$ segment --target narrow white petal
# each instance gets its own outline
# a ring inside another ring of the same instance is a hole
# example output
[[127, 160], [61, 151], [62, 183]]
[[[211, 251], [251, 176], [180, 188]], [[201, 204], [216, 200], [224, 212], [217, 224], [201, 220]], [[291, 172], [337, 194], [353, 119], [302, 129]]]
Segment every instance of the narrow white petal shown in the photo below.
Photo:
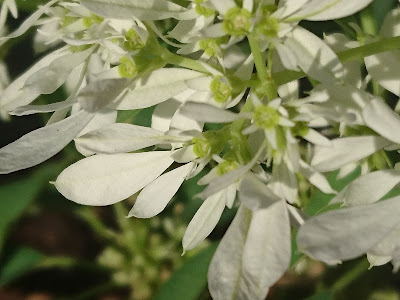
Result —
[[165, 101], [186, 91], [188, 87], [185, 82], [191, 79], [198, 78], [205, 75], [203, 73], [181, 68], [163, 68], [153, 72], [150, 74], [140, 79], [130, 87], [127, 93], [117, 105], [117, 109], [122, 110], [138, 109], [143, 108], [150, 107]]
[[391, 144], [389, 141], [384, 138], [377, 136], [361, 136], [359, 137], [348, 137], [336, 139], [331, 141], [332, 145], [331, 147], [317, 146], [315, 149], [315, 153], [311, 162], [311, 165], [317, 170], [321, 172], [333, 171], [342, 167], [348, 164], [362, 159]]
[[384, 137], [396, 143], [400, 143], [400, 116], [395, 112], [380, 98], [376, 98], [364, 107], [362, 114], [366, 125]]
[[182, 244], [184, 251], [190, 250], [194, 248], [201, 242], [210, 234], [217, 224], [222, 214], [226, 204], [226, 191], [222, 191], [218, 193], [211, 196], [205, 200], [196, 213], [190, 222], [183, 237]]
[[331, 211], [317, 216], [310, 219], [300, 228], [297, 238], [299, 249], [306, 254], [313, 258], [327, 262], [332, 262], [341, 260], [352, 259], [362, 255], [383, 239], [382, 238], [397, 226], [400, 222], [398, 217], [400, 212], [400, 197], [396, 197], [381, 202]]
[[254, 211], [263, 208], [263, 209], [268, 207], [276, 202], [282, 199], [275, 194], [274, 194], [272, 190], [266, 185], [257, 179], [255, 175], [248, 173], [241, 181], [239, 187], [239, 198], [242, 203], [248, 208]]
[[328, 181], [325, 176], [318, 172], [312, 167], [307, 164], [303, 161], [300, 161], [300, 165], [302, 174], [307, 178], [307, 180], [321, 191], [326, 194], [337, 194], [337, 192], [333, 189]]
[[342, 64], [337, 56], [332, 49], [331, 49], [318, 37], [312, 33], [300, 27], [296, 27], [292, 32], [290, 36], [286, 39], [285, 44], [294, 54], [297, 60], [297, 64], [306, 74], [319, 81], [330, 83], [336, 79], [341, 79], [344, 75], [344, 69]]
[[243, 276], [242, 285], [245, 286], [246, 297], [237, 299], [245, 299], [264, 300], [270, 287], [282, 276], [289, 266], [291, 258], [291, 241], [289, 219], [285, 201], [279, 201], [265, 209], [258, 210], [253, 214], [243, 254]]
[[193, 170], [193, 163], [189, 163], [164, 174], [145, 187], [138, 196], [133, 207], [129, 213], [128, 217], [134, 216], [140, 218], [149, 218], [161, 213], [175, 194], [187, 176]]
[[80, 146], [90, 151], [97, 153], [104, 153], [108, 154], [129, 152], [134, 151], [158, 144], [162, 144], [172, 142], [179, 142], [180, 140], [171, 136], [165, 136], [164, 133], [147, 127], [121, 123], [116, 123], [111, 125], [88, 133], [76, 139]]
[[71, 142], [76, 135], [81, 131], [92, 118], [94, 116], [83, 112], [81, 112], [76, 115], [54, 124], [33, 131], [23, 136], [19, 139], [11, 143], [0, 149], [0, 174], [5, 174], [34, 166], [50, 158], [62, 150], [67, 144]]
[[393, 170], [382, 170], [370, 173], [357, 178], [345, 187], [336, 197], [332, 199], [330, 203], [343, 203], [347, 206], [354, 206], [372, 203], [378, 201], [400, 182], [400, 171], [391, 169]]
[[95, 155], [81, 160], [65, 169], [58, 177], [55, 183], [56, 189], [68, 199], [81, 204], [99, 206], [109, 205], [123, 200], [140, 190], [158, 177], [171, 165], [173, 161], [170, 157], [170, 152], [159, 151], [157, 152], [135, 153], [108, 155]]
[[242, 276], [242, 257], [245, 243], [250, 224], [251, 216], [251, 211], [242, 205], [239, 209], [235, 217], [221, 241], [211, 261], [208, 272], [208, 288], [213, 299], [227, 299], [231, 300], [238, 299], [238, 295], [240, 286], [240, 280]]
[[234, 113], [224, 109], [216, 107], [215, 106], [203, 103], [191, 102], [187, 102], [180, 108], [180, 113], [187, 117], [192, 118], [197, 121], [212, 123], [228, 123], [240, 119], [240, 116]]

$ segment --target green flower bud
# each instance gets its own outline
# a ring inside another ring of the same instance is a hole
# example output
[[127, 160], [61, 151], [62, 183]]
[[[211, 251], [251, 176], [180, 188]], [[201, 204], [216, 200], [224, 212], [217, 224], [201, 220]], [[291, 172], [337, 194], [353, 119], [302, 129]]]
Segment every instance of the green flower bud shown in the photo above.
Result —
[[238, 168], [238, 164], [234, 161], [225, 161], [221, 163], [217, 166], [217, 171], [218, 175], [222, 175], [226, 173], [230, 172]]
[[104, 19], [103, 18], [92, 13], [91, 14], [91, 15], [92, 16], [83, 18], [83, 23], [86, 28], [88, 28], [92, 26], [94, 24], [98, 24], [102, 23]]
[[232, 90], [229, 85], [225, 83], [221, 80], [221, 76], [216, 76], [211, 83], [210, 87], [211, 91], [215, 94], [213, 96], [215, 101], [219, 103], [223, 103], [227, 101], [232, 94]]
[[280, 117], [279, 113], [275, 108], [268, 106], [260, 106], [255, 109], [254, 115], [253, 117], [255, 122], [258, 127], [266, 129], [271, 129], [278, 125]]
[[196, 5], [195, 11], [200, 15], [204, 16], [205, 17], [210, 17], [216, 14], [216, 11], [210, 8], [205, 7], [201, 5]]
[[309, 131], [308, 123], [306, 122], [297, 122], [294, 127], [291, 127], [291, 131], [293, 136], [298, 136], [303, 137], [307, 135]]
[[193, 151], [198, 157], [203, 158], [207, 156], [209, 154], [211, 147], [210, 143], [207, 140], [199, 138], [193, 138], [192, 141], [194, 145]]
[[130, 29], [126, 34], [125, 36], [126, 40], [124, 43], [125, 48], [129, 50], [129, 51], [133, 51], [138, 50], [144, 47], [144, 44], [137, 32], [133, 29]]
[[251, 12], [250, 12], [246, 9], [245, 9], [237, 7], [230, 9], [226, 14], [223, 23], [223, 27], [226, 32], [231, 35], [236, 36], [246, 35], [248, 33], [251, 26], [250, 17], [251, 19]]
[[126, 78], [131, 78], [135, 76], [137, 72], [137, 68], [135, 64], [128, 58], [126, 57], [122, 57], [120, 60], [120, 65], [118, 66], [118, 70], [121, 77]]

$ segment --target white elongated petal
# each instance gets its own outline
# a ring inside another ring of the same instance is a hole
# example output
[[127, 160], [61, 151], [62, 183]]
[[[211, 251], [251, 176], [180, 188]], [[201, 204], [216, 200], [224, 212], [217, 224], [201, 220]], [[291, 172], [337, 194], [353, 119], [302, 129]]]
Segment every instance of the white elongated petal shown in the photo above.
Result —
[[313, 21], [320, 21], [337, 19], [352, 15], [361, 10], [370, 4], [374, 0], [359, 0], [355, 1], [337, 0], [311, 0], [301, 9], [292, 16], [290, 17], [296, 18], [305, 19]]
[[26, 81], [23, 88], [33, 93], [40, 94], [50, 94], [54, 92], [66, 81], [73, 70], [84, 62], [90, 55], [93, 52], [94, 48], [91, 48], [84, 51], [73, 53], [67, 54], [58, 58], [51, 62], [49, 66], [39, 70], [30, 76]]
[[29, 17], [20, 25], [18, 29], [17, 29], [6, 37], [1, 37], [0, 40], [0, 45], [2, 45], [10, 39], [12, 39], [18, 37], [22, 35], [29, 30], [48, 9], [48, 8], [60, 0], [54, 0], [49, 2], [45, 5], [44, 6], [40, 6], [38, 10]]
[[198, 16], [194, 11], [189, 11], [182, 7], [169, 1], [161, 0], [149, 0], [145, 1], [141, 0], [82, 0], [81, 2], [94, 13], [103, 17], [118, 19], [123, 19], [130, 20], [135, 17], [143, 21], [146, 20], [159, 20], [171, 18], [174, 18], [182, 20], [188, 19], [192, 19]]
[[235, 217], [221, 241], [211, 261], [208, 272], [208, 288], [213, 299], [230, 299], [234, 300], [239, 299], [247, 299], [245, 298], [239, 298], [238, 295], [240, 291], [240, 282], [242, 275], [242, 257], [245, 243], [250, 224], [251, 216], [251, 211], [242, 205], [239, 209]]
[[180, 113], [184, 115], [197, 121], [213, 123], [227, 123], [232, 122], [241, 118], [240, 116], [232, 112], [207, 104], [203, 103], [191, 102], [187, 102], [180, 108]]
[[400, 226], [398, 226], [395, 228], [378, 243], [373, 248], [369, 249], [368, 254], [381, 257], [390, 257], [392, 256], [394, 251], [400, 244]]
[[194, 248], [201, 242], [210, 234], [217, 224], [222, 214], [226, 204], [226, 191], [224, 190], [220, 192], [211, 196], [205, 200], [196, 213], [190, 222], [183, 237], [182, 244], [184, 251], [186, 251]]
[[129, 80], [124, 78], [120, 78], [116, 79], [105, 79], [91, 82], [91, 83], [81, 90], [78, 96], [78, 100], [80, 104], [83, 109], [90, 112], [94, 112], [108, 105], [117, 100], [118, 96], [126, 89], [129, 83]]
[[27, 94], [20, 98], [21, 94], [24, 94], [24, 91], [21, 91], [22, 87], [24, 86], [25, 82], [29, 77], [37, 72], [41, 69], [48, 66], [52, 62], [58, 58], [65, 55], [67, 53], [66, 48], [62, 48], [62, 49], [52, 52], [47, 55], [40, 60], [27, 71], [15, 80], [1, 93], [0, 98], [0, 107], [8, 111], [12, 111], [19, 106], [28, 104], [34, 100], [38, 95], [33, 96], [35, 97], [30, 97], [31, 100], [27, 101]]
[[128, 92], [117, 106], [117, 109], [122, 110], [138, 109], [152, 106], [165, 101], [183, 92], [188, 89], [185, 81], [203, 76], [205, 76], [202, 73], [190, 70], [179, 68], [163, 68], [153, 72], [150, 74], [140, 79], [132, 86], [130, 88]]
[[384, 137], [396, 143], [400, 143], [400, 116], [389, 107], [382, 99], [376, 98], [364, 107], [362, 114], [365, 124], [372, 129]]
[[248, 172], [249, 172], [259, 157], [262, 152], [263, 148], [261, 148], [251, 161], [245, 165], [237, 169], [230, 172], [224, 174], [213, 181], [200, 193], [197, 196], [204, 199], [208, 197], [229, 186], [238, 180]]
[[99, 206], [109, 205], [123, 200], [135, 193], [157, 178], [171, 165], [173, 161], [170, 157], [170, 152], [159, 151], [157, 152], [135, 153], [108, 155], [96, 155], [81, 160], [65, 169], [58, 177], [55, 183], [56, 189], [68, 199], [81, 204]]
[[246, 297], [241, 299], [245, 299], [264, 300], [270, 287], [282, 276], [289, 266], [291, 257], [291, 243], [289, 219], [285, 201], [280, 201], [267, 208], [254, 212], [251, 222], [243, 253], [243, 284], [246, 288]]
[[321, 134], [317, 131], [313, 129], [309, 128], [307, 133], [303, 138], [311, 143], [312, 143], [315, 145], [325, 146], [327, 147], [331, 146], [331, 141], [323, 135]]
[[372, 203], [378, 201], [400, 182], [400, 171], [392, 169], [390, 170], [382, 170], [366, 174], [356, 179], [345, 187], [336, 197], [332, 199], [330, 203], [343, 203], [347, 206], [354, 206]]
[[272, 190], [266, 185], [259, 181], [255, 175], [248, 173], [241, 181], [239, 187], [239, 198], [242, 203], [248, 208], [254, 211], [263, 208], [263, 209], [268, 207], [276, 202], [282, 199], [275, 194], [274, 194]]
[[354, 162], [362, 159], [391, 144], [389, 141], [384, 138], [377, 136], [362, 136], [358, 137], [348, 137], [332, 140], [332, 147], [317, 146], [315, 149], [315, 153], [312, 159], [311, 164], [315, 169], [321, 172], [333, 171], [352, 162]]
[[175, 194], [193, 168], [193, 163], [188, 163], [164, 174], [145, 187], [138, 196], [133, 207], [129, 213], [128, 217], [134, 216], [140, 218], [149, 218], [161, 213]]
[[326, 194], [336, 194], [337, 192], [332, 188], [327, 179], [323, 175], [307, 164], [303, 161], [300, 161], [300, 165], [302, 174], [307, 178], [307, 180], [321, 191]]
[[400, 84], [398, 78], [398, 71], [400, 67], [400, 50], [394, 50], [389, 52], [385, 52], [380, 54], [369, 56], [364, 59], [367, 70], [369, 75], [380, 84], [384, 88], [398, 96], [400, 96]]
[[285, 45], [293, 52], [296, 57], [298, 66], [308, 75], [321, 82], [331, 83], [333, 80], [342, 78], [344, 75], [344, 69], [342, 64], [337, 56], [332, 49], [329, 48], [322, 40], [312, 33], [300, 27], [296, 27], [288, 37], [285, 42]]
[[11, 143], [0, 149], [0, 174], [5, 174], [34, 166], [52, 157], [64, 148], [67, 144], [71, 142], [76, 135], [83, 129], [93, 116], [83, 112], [81, 112], [76, 115], [54, 124], [36, 130], [29, 133], [12, 143]]
[[274, 194], [280, 195], [290, 203], [296, 203], [298, 200], [298, 185], [297, 178], [295, 174], [286, 161], [283, 161], [279, 164], [274, 164], [273, 170], [272, 179], [269, 185], [271, 189], [276, 193]]
[[383, 239], [382, 238], [397, 226], [400, 222], [398, 216], [400, 212], [400, 197], [396, 197], [381, 202], [354, 207], [341, 209], [325, 213], [309, 219], [299, 230], [297, 238], [299, 249], [306, 254], [316, 259], [328, 262], [333, 262], [348, 259], [352, 259], [362, 255]]
[[39, 113], [43, 113], [52, 112], [64, 109], [69, 107], [76, 103], [78, 101], [75, 99], [70, 99], [63, 101], [49, 104], [45, 105], [30, 105], [22, 106], [17, 108], [13, 111], [10, 113], [13, 115], [20, 116], [34, 114]]
[[162, 132], [146, 127], [121, 123], [116, 123], [111, 125], [88, 133], [76, 139], [80, 146], [96, 153], [105, 153], [109, 154], [114, 153], [121, 153], [134, 151], [158, 144], [164, 144], [172, 141], [179, 142], [179, 139], [169, 136], [165, 136]]

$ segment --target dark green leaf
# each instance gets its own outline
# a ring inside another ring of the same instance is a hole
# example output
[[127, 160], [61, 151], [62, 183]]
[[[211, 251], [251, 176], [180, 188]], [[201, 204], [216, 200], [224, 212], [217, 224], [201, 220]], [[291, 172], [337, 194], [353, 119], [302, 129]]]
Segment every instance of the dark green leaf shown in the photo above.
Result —
[[190, 259], [179, 269], [174, 273], [172, 275], [168, 281], [162, 286], [154, 298], [154, 300], [197, 300], [205, 288], [207, 283], [207, 273], [209, 264], [218, 244], [214, 244], [209, 247]]
[[44, 257], [41, 253], [29, 248], [19, 248], [7, 259], [4, 265], [2, 265], [0, 272], [0, 286], [3, 286], [29, 271], [41, 262]]

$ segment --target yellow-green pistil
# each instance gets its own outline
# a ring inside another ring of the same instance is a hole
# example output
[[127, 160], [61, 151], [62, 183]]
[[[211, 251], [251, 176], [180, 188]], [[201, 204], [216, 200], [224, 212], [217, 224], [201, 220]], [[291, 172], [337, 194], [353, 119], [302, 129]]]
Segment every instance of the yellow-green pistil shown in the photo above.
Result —
[[261, 128], [267, 129], [271, 129], [278, 125], [279, 123], [280, 115], [278, 111], [274, 108], [269, 106], [259, 106], [255, 109], [254, 116], [254, 120], [257, 126]]
[[245, 35], [248, 33], [251, 26], [250, 17], [251, 19], [251, 14], [248, 10], [243, 8], [236, 7], [229, 10], [224, 17], [223, 26], [224, 30], [229, 34], [235, 36], [240, 36]]
[[216, 76], [211, 83], [210, 87], [211, 91], [215, 94], [213, 96], [215, 101], [219, 103], [223, 103], [227, 101], [232, 94], [232, 89], [227, 84], [222, 81], [220, 76]]
[[131, 78], [135, 76], [137, 72], [137, 68], [133, 61], [132, 61], [127, 57], [122, 57], [120, 60], [120, 65], [118, 66], [118, 70], [121, 77], [126, 78]]
[[125, 35], [126, 40], [124, 43], [125, 48], [131, 51], [138, 50], [144, 47], [144, 44], [139, 35], [134, 29], [130, 29]]

